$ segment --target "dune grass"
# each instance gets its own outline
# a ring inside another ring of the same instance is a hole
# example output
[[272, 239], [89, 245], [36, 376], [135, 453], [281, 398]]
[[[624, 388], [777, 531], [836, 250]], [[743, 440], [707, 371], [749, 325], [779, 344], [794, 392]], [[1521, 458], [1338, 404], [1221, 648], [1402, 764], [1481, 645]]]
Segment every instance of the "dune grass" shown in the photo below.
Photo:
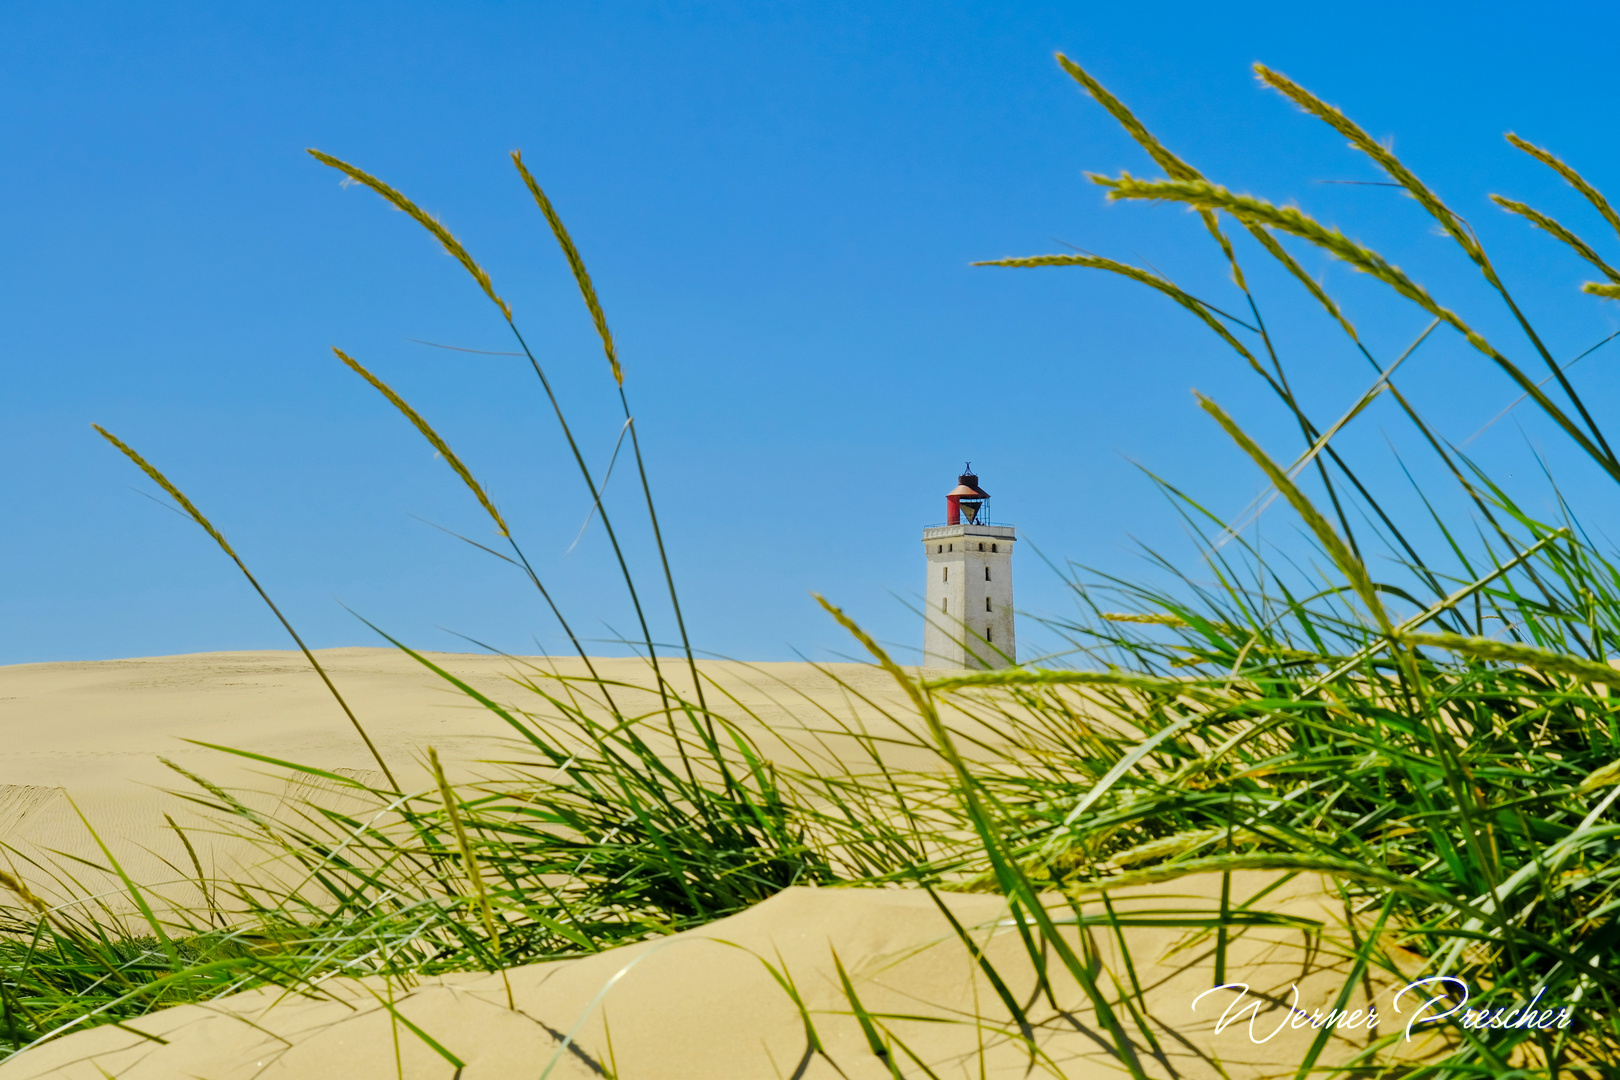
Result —
[[[1582, 531], [1573, 507], [1557, 522], [1529, 513], [1429, 424], [1393, 375], [1430, 333], [1455, 333], [1602, 471], [1620, 481], [1620, 458], [1471, 229], [1402, 163], [1338, 111], [1269, 68], [1260, 78], [1351, 142], [1430, 213], [1509, 311], [1523, 340], [1494, 342], [1380, 255], [1296, 209], [1222, 188], [1163, 146], [1129, 110], [1075, 63], [1061, 66], [1140, 143], [1165, 179], [1095, 178], [1110, 198], [1174, 202], [1195, 209], [1248, 314], [1233, 316], [1155, 272], [1089, 254], [998, 260], [999, 267], [1076, 266], [1119, 274], [1157, 291], [1197, 318], [1277, 397], [1304, 447], [1293, 461], [1277, 462], [1213, 400], [1202, 408], [1268, 481], [1269, 494], [1232, 523], [1166, 484], [1203, 547], [1196, 565], [1163, 562], [1171, 587], [1080, 574], [1072, 581], [1083, 616], [1057, 625], [1084, 664], [927, 675], [899, 665], [830, 602], [825, 607], [892, 676], [909, 710], [867, 700], [904, 734], [880, 741], [803, 701], [808, 725], [858, 739], [872, 761], [861, 769], [775, 765], [751, 739], [744, 709], [705, 681], [683, 633], [675, 658], [691, 674], [687, 690], [674, 685], [608, 512], [540, 362], [522, 345], [573, 451], [633, 598], [659, 704], [637, 712], [638, 689], [600, 677], [556, 605], [551, 606], [592, 675], [581, 681], [531, 667], [512, 687], [524, 707], [490, 699], [399, 642], [392, 642], [479, 703], [524, 749], [482, 780], [404, 790], [267, 758], [261, 764], [339, 785], [353, 798], [268, 818], [200, 776], [189, 796], [259, 843], [282, 869], [263, 880], [205, 882], [206, 908], [160, 918], [144, 903], [145, 929], [88, 903], [56, 908], [32, 896], [28, 874], [62, 873], [13, 855], [0, 922], [0, 1048], [15, 1050], [92, 1023], [127, 1022], [155, 1008], [267, 983], [309, 989], [332, 972], [413, 977], [580, 955], [721, 919], [794, 884], [892, 884], [1005, 893], [1039, 971], [1056, 964], [1083, 989], [1125, 1072], [1142, 1076], [1155, 1039], [1130, 982], [1102, 973], [1078, 926], [1109, 926], [1096, 904], [1114, 887], [1250, 869], [1323, 874], [1340, 892], [1352, 925], [1366, 928], [1356, 964], [1394, 972], [1397, 944], [1429, 974], [1466, 980], [1476, 1009], [1506, 1008], [1540, 991], [1541, 1008], [1568, 1009], [1572, 1022], [1549, 1030], [1457, 1025], [1455, 1050], [1399, 1076], [1610, 1076], [1620, 1059], [1620, 976], [1614, 971], [1620, 898], [1620, 716], [1612, 658], [1620, 644], [1620, 563]], [[1370, 388], [1330, 423], [1309, 415], [1294, 393], [1239, 255], [1277, 261], [1370, 364]], [[1471, 510], [1410, 520], [1342, 455], [1333, 439], [1382, 396], [1393, 400]], [[1311, 245], [1374, 279], [1432, 321], [1407, 352], [1381, 361], [1284, 243]], [[513, 158], [578, 282], [621, 396], [648, 515], [657, 521], [612, 337], [583, 260], [536, 180]], [[423, 417], [377, 377], [338, 353], [435, 446], [502, 533], [504, 558], [550, 605], [550, 594], [469, 469]], [[511, 309], [461, 243], [396, 190], [334, 157], [315, 155], [408, 212], [465, 266], [523, 344]], [[922, 1054], [864, 1008], [846, 976], [851, 1012], [894, 1075], [921, 1075]], [[1225, 895], [1222, 920], [1189, 911], [1184, 926], [1223, 947], [1264, 905]], [[1602, 248], [1516, 200], [1499, 201], [1612, 279]], [[1005, 997], [1008, 1037], [1029, 1042], [1031, 1068], [1060, 1076], [1040, 1052], [1032, 1006]], [[1598, 189], [1546, 150], [1509, 138], [1578, 189], [1608, 226], [1620, 225]], [[1285, 508], [1303, 527], [1301, 544], [1284, 552], [1261, 545], [1252, 524]], [[114, 442], [176, 497], [234, 560], [223, 536], [155, 466]], [[1392, 1030], [1364, 1050], [1361, 1065], [1376, 1069], [1401, 1036]], [[938, 769], [900, 768], [898, 749], [934, 754]], [[678, 615], [678, 594], [659, 542], [668, 602]], [[1297, 1073], [1312, 1074], [1325, 1032]]]

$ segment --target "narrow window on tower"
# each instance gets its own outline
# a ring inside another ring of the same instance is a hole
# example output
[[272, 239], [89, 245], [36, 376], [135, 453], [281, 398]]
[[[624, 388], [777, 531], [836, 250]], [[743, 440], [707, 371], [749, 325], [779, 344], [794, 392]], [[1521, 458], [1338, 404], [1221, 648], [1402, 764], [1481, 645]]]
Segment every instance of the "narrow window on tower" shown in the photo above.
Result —
[[942, 581], [948, 582], [948, 574], [949, 570], [948, 566], [942, 568]]
[[991, 598], [987, 596], [985, 600], [985, 609], [987, 612], [992, 610], [991, 603]]
[[943, 553], [944, 544], [937, 544], [936, 547], [936, 553]]
[[992, 639], [992, 632], [991, 627], [987, 626], [985, 634], [985, 639], [988, 644]]
[[984, 545], [982, 542], [978, 544], [978, 550], [982, 552], [984, 549]]
[[984, 572], [984, 576], [986, 581], [992, 580], [991, 579], [990, 567], [986, 566]]
[[991, 547], [992, 553], [996, 553], [998, 549], [996, 544], [993, 543]]
[[942, 599], [942, 608], [941, 606], [942, 613], [948, 613], [948, 599]]

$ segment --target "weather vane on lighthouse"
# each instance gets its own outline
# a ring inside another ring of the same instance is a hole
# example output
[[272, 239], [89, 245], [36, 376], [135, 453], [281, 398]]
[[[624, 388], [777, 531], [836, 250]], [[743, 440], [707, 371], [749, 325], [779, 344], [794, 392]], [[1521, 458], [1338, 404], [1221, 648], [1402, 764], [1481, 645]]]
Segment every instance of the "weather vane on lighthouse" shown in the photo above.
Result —
[[946, 494], [947, 523], [926, 528], [923, 535], [928, 573], [925, 601], [924, 667], [950, 669], [1007, 667], [1016, 662], [1010, 557], [1016, 538], [1013, 526], [989, 523], [986, 509], [990, 494], [981, 488], [969, 461], [955, 488]]

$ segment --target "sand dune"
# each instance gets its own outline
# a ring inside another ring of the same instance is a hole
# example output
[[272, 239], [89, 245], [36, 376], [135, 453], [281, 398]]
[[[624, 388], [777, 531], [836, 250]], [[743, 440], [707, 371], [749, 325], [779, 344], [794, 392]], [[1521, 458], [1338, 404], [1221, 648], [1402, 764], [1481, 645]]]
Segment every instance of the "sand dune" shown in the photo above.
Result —
[[[258, 789], [246, 801], [267, 812], [312, 793], [306, 785], [196, 743], [211, 743], [375, 780], [379, 767], [305, 659], [296, 652], [260, 651], [0, 667], [0, 843], [16, 849], [9, 864], [45, 896], [66, 896], [22, 857], [60, 865], [56, 851], [104, 862], [85, 821], [93, 825], [131, 876], [140, 883], [166, 883], [164, 897], [179, 905], [197, 902], [187, 855], [164, 815], [169, 814], [191, 837], [209, 876], [225, 875], [258, 850], [216, 830], [164, 789], [197, 790], [159, 760], [161, 756], [225, 786]], [[453, 777], [473, 775], [480, 761], [511, 756], [512, 732], [502, 722], [408, 656], [394, 649], [344, 648], [317, 654], [403, 785], [428, 783], [422, 762], [427, 746], [436, 748]], [[701, 662], [708, 693], [759, 736], [765, 753], [788, 763], [838, 767], [862, 753], [848, 736], [811, 734], [809, 727], [832, 725], [828, 713], [862, 724], [882, 723], [854, 694], [899, 703], [893, 682], [880, 671], [856, 664], [829, 665], [837, 680], [804, 663]], [[497, 701], [546, 712], [545, 702], [513, 680], [543, 670], [578, 679], [587, 674], [580, 660], [431, 653], [427, 657]], [[659, 703], [650, 667], [632, 658], [593, 661], [626, 713], [653, 712]], [[116, 909], [133, 911], [114, 877], [73, 865], [83, 889], [105, 893]], [[683, 694], [693, 693], [685, 664], [665, 664], [665, 678]], [[930, 768], [929, 754], [917, 753], [910, 763]]]
[[[0, 1065], [0, 1080], [308, 1077], [317, 1079], [595, 1077], [726, 1080], [892, 1077], [890, 1063], [874, 1054], [838, 977], [836, 955], [865, 1008], [879, 1017], [900, 1075], [945, 1077], [1125, 1076], [1093, 1002], [1065, 975], [1044, 995], [999, 897], [948, 893], [944, 899], [1031, 1014], [1035, 1062], [985, 975], [926, 894], [910, 889], [790, 889], [736, 916], [687, 932], [578, 959], [392, 985], [375, 978], [326, 980], [315, 997], [267, 989], [155, 1013], [125, 1027], [98, 1027], [43, 1045]], [[191, 833], [210, 877], [251, 854], [241, 841], [206, 831], [165, 788], [185, 785], [157, 755], [227, 784], [257, 786], [258, 808], [274, 814], [307, 804], [337, 805], [350, 796], [331, 781], [294, 779], [183, 740], [214, 743], [305, 763], [375, 784], [382, 776], [347, 722], [298, 654], [261, 652], [0, 667], [0, 858], [45, 895], [53, 891], [40, 875], [53, 850], [99, 859], [87, 820], [137, 880], [168, 883], [161, 895], [178, 907], [200, 903], [167, 815]], [[1172, 926], [1132, 925], [1122, 932], [1132, 956], [1144, 1031], [1129, 1023], [1141, 1067], [1152, 1077], [1290, 1076], [1316, 1032], [1307, 1025], [1255, 1043], [1246, 1021], [1214, 1031], [1232, 991], [1191, 1003], [1215, 981], [1211, 940]], [[835, 665], [830, 675], [803, 664], [704, 664], [702, 669], [729, 714], [746, 716], [767, 755], [791, 764], [858, 767], [866, 751], [840, 725], [898, 739], [889, 751], [916, 768], [938, 767], [927, 751], [906, 749], [898, 721], [908, 712], [887, 675], [860, 665]], [[430, 744], [460, 773], [510, 752], [502, 724], [404, 655], [387, 649], [335, 649], [320, 655], [406, 787], [427, 780], [419, 761]], [[1329, 1004], [1351, 978], [1337, 954], [1342, 906], [1324, 899], [1320, 881], [1300, 876], [1264, 900], [1264, 910], [1320, 925], [1320, 933], [1272, 926], [1239, 934], [1227, 964], [1270, 1002], [1252, 1030], [1263, 1036], [1281, 1022], [1292, 985], [1307, 1009]], [[507, 659], [435, 653], [433, 659], [498, 701], [535, 704]], [[1111, 894], [1123, 913], [1219, 904], [1218, 877]], [[597, 661], [627, 711], [657, 707], [648, 667], [635, 659]], [[1131, 983], [1116, 938], [1096, 934], [1105, 996], [1116, 1001]], [[1355, 985], [1349, 1009], [1377, 998], [1385, 1034], [1400, 1026], [1384, 979]], [[1370, 1036], [1363, 1030], [1336, 1034], [1323, 1061], [1342, 1061]], [[1238, 874], [1233, 902], [1277, 883], [1274, 877]], [[566, 675], [584, 674], [578, 662], [539, 661]], [[94, 872], [78, 866], [79, 888], [98, 887]], [[123, 890], [102, 879], [115, 904]]]
[[[58, 786], [89, 791], [166, 778], [154, 755], [196, 763], [222, 760], [181, 740], [199, 740], [336, 767], [375, 768], [375, 763], [307, 663], [297, 652], [261, 651], [0, 667], [0, 785]], [[407, 762], [431, 742], [444, 755], [470, 760], [488, 753], [508, 732], [483, 709], [404, 654], [392, 649], [348, 648], [319, 651], [320, 659], [390, 763]], [[806, 699], [851, 717], [851, 701], [844, 690], [809, 664], [701, 661], [702, 676], [716, 684], [728, 715], [751, 710], [773, 729], [803, 727]], [[511, 680], [539, 668], [577, 679], [586, 675], [580, 660], [429, 653], [424, 655], [498, 701], [543, 708], [544, 703]], [[658, 705], [649, 665], [638, 659], [595, 659], [603, 678], [624, 685], [617, 692], [625, 712], [649, 711]], [[858, 691], [897, 700], [892, 682], [880, 671], [858, 664], [834, 664], [827, 668]], [[685, 664], [664, 662], [664, 675], [681, 693], [693, 693]], [[783, 698], [798, 699], [790, 712]]]
[[[894, 1075], [869, 1046], [832, 960], [842, 961], [864, 1010], [878, 1017], [901, 1076], [922, 1076], [919, 1060], [941, 1078], [1052, 1076], [1082, 1078], [1128, 1075], [1087, 995], [1066, 975], [1053, 978], [1054, 1009], [1037, 990], [1032, 966], [998, 896], [946, 894], [945, 900], [1028, 1011], [1037, 1062], [968, 951], [925, 894], [918, 891], [792, 888], [739, 915], [688, 932], [575, 960], [391, 985], [375, 978], [327, 980], [316, 998], [267, 989], [155, 1013], [123, 1028], [104, 1027], [59, 1039], [0, 1066], [0, 1080], [166, 1080], [177, 1077], [349, 1080], [551, 1077], [579, 1080], [612, 1075], [629, 1080], [764, 1080], [771, 1077], [878, 1079]], [[1252, 929], [1236, 938], [1227, 961], [1266, 1002], [1265, 1013], [1214, 1030], [1237, 992], [1222, 990], [1192, 1004], [1213, 982], [1213, 943], [1174, 928], [1137, 926], [1125, 931], [1141, 986], [1142, 1028], [1125, 1016], [1139, 1065], [1150, 1077], [1249, 1078], [1292, 1075], [1317, 1031], [1285, 1024], [1294, 986], [1305, 1009], [1329, 1006], [1352, 976], [1333, 949], [1336, 904], [1323, 901], [1318, 881], [1300, 877], [1269, 897], [1266, 910], [1324, 924], [1323, 936], [1284, 928]], [[1177, 906], [1193, 900], [1213, 912], [1219, 901], [1219, 877], [1177, 882]], [[1141, 888], [1113, 894], [1117, 910], [1144, 916], [1172, 898]], [[1376, 978], [1370, 983], [1383, 1034], [1400, 1030], [1405, 1018], [1390, 1006], [1391, 983]], [[1359, 1028], [1334, 1033], [1321, 1062], [1343, 1062], [1373, 1034]], [[1096, 935], [1106, 968], [1124, 977], [1114, 940]], [[1249, 896], [1274, 879], [1237, 874], [1233, 896]], [[1403, 1047], [1410, 1058], [1440, 1049], [1421, 1038]], [[1346, 1009], [1363, 1011], [1368, 1003], [1358, 980]], [[802, 1014], [775, 975], [790, 981], [805, 1009]], [[1110, 999], [1121, 992], [1103, 978]]]

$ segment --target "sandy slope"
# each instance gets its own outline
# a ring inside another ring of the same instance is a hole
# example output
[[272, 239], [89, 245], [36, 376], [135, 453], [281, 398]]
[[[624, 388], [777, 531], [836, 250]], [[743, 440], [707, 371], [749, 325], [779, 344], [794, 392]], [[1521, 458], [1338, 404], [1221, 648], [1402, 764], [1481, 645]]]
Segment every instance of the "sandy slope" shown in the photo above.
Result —
[[[223, 745], [381, 782], [376, 763], [305, 659], [297, 652], [259, 651], [0, 667], [0, 842], [48, 862], [53, 849], [103, 861], [74, 803], [138, 882], [177, 882], [167, 894], [177, 902], [189, 902], [187, 858], [163, 815], [167, 812], [189, 831], [211, 877], [245, 854], [244, 846], [207, 833], [184, 803], [162, 789], [197, 790], [158, 760], [161, 755], [216, 782], [262, 788], [258, 804], [267, 810], [299, 792], [260, 767], [183, 740]], [[344, 648], [317, 654], [401, 782], [408, 787], [428, 782], [420, 761], [432, 744], [453, 774], [475, 772], [477, 761], [510, 756], [512, 732], [502, 722], [409, 657], [393, 649]], [[831, 717], [882, 725], [882, 718], [857, 696], [899, 701], [892, 681], [878, 670], [854, 664], [830, 665], [840, 683], [804, 663], [742, 664], [701, 661], [708, 692], [731, 717], [751, 712], [767, 753], [789, 763], [807, 756], [823, 764], [859, 755], [849, 737], [811, 735], [806, 728], [837, 726]], [[539, 668], [578, 678], [586, 673], [579, 660], [513, 660], [479, 655], [428, 654], [432, 660], [500, 702], [545, 711], [537, 695], [512, 681]], [[602, 677], [629, 686], [614, 691], [620, 707], [630, 714], [657, 709], [656, 683], [646, 662], [633, 659], [595, 659]], [[13, 854], [9, 861], [43, 895], [62, 894]], [[692, 681], [683, 663], [664, 666], [669, 682], [688, 695]], [[112, 879], [75, 866], [84, 886], [118, 892]]]

